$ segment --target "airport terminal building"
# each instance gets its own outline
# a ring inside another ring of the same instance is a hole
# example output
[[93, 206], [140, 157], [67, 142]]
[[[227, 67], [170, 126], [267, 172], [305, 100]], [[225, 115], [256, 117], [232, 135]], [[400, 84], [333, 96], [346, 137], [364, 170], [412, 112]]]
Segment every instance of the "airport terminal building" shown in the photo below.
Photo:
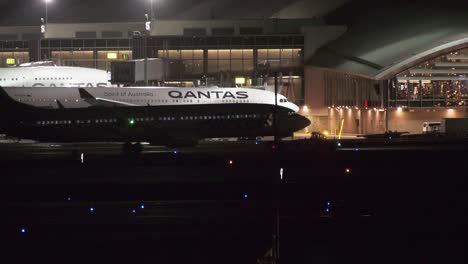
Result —
[[[18, 26], [12, 25], [0, 27], [0, 66], [36, 61], [51, 60], [58, 65], [76, 66], [110, 70], [111, 62], [145, 58], [163, 58], [172, 64], [171, 71], [161, 80], [157, 80], [157, 84], [169, 86], [190, 86], [217, 85], [222, 87], [274, 85], [274, 73], [278, 73], [283, 94], [301, 107], [301, 113], [313, 121], [307, 132], [328, 130], [332, 135], [341, 132], [352, 134], [381, 133], [387, 130], [407, 131], [421, 134], [423, 122], [438, 121], [445, 117], [467, 117], [468, 87], [466, 81], [468, 70], [468, 36], [465, 29], [468, 21], [459, 10], [440, 12], [429, 8], [419, 14], [413, 12], [416, 6], [406, 5], [404, 19], [421, 21], [412, 27], [403, 27], [398, 23], [390, 23], [359, 13], [359, 7], [345, 1], [339, 1], [319, 14], [307, 15], [307, 8], [299, 14], [300, 1], [291, 3], [280, 10], [262, 18], [237, 18], [209, 15], [204, 17], [177, 19], [169, 17], [154, 18], [138, 22], [100, 21], [92, 22], [49, 20], [41, 34], [41, 26]], [[334, 19], [333, 12], [349, 12], [349, 19]], [[395, 4], [388, 9], [402, 10]], [[380, 9], [372, 12], [376, 14], [384, 12]]]

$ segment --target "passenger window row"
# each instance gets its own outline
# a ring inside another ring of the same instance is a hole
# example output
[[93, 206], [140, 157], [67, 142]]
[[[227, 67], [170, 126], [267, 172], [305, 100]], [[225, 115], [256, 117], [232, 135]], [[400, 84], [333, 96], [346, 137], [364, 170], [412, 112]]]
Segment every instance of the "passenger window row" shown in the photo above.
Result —
[[[36, 77], [35, 80], [37, 81], [54, 80], [73, 80], [73, 78], [71, 77], [40, 77]], [[0, 81], [7, 81], [7, 78], [1, 78], [0, 76]], [[16, 78], [11, 78], [11, 81], [17, 81], [20, 79]]]
[[[148, 117], [134, 118], [128, 118], [127, 122], [151, 122], [156, 120], [161, 121], [174, 121], [177, 119], [184, 121], [203, 120], [220, 120], [241, 119], [245, 119], [260, 118], [266, 115], [254, 114], [233, 114], [231, 115], [205, 115], [185, 116], [181, 116], [177, 118], [173, 116]], [[73, 121], [69, 120], [57, 120], [37, 121], [36, 124], [41, 126], [54, 125], [70, 125], [73, 123], [77, 124], [108, 123], [117, 123], [119, 119], [115, 118], [109, 119], [97, 119], [77, 120]]]
[[73, 78], [71, 77], [46, 77], [48, 78], [42, 77], [37, 77], [35, 78], [36, 82], [38, 79], [39, 81], [44, 80], [73, 80]]
[[[57, 100], [55, 99], [46, 98], [38, 99], [31, 99], [33, 98], [23, 99], [19, 98], [18, 101], [21, 102], [45, 102], [49, 101], [52, 102], [57, 102]], [[78, 102], [82, 99], [60, 99], [64, 102]]]

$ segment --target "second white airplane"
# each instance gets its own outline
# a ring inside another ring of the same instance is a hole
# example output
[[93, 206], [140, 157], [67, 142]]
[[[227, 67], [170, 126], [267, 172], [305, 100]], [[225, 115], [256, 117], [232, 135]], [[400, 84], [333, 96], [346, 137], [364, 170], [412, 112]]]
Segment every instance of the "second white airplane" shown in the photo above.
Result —
[[88, 87], [107, 87], [114, 86], [109, 82], [111, 74], [103, 70], [79, 67], [57, 66], [30, 66], [22, 67], [0, 68], [0, 86], [5, 87]]

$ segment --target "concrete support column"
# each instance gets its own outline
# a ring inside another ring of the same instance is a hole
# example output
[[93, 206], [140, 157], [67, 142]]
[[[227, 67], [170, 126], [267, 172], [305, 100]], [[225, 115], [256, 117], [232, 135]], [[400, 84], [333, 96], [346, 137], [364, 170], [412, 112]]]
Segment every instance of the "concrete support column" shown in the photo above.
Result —
[[132, 44], [133, 59], [142, 59], [146, 57], [147, 56], [146, 41], [146, 36], [134, 36], [132, 40]]
[[314, 67], [310, 67], [306, 66], [304, 72], [304, 105], [306, 105], [308, 109], [308, 112], [301, 111], [301, 114], [310, 117], [311, 122], [311, 126], [308, 131], [317, 131], [332, 130], [331, 124], [332, 120], [329, 117], [329, 112], [328, 107], [325, 102], [325, 73], [323, 69]]
[[208, 72], [208, 50], [209, 49], [205, 48], [203, 50], [203, 75], [206, 76], [207, 76]]
[[258, 81], [258, 50], [259, 49], [255, 48], [253, 50], [253, 70], [254, 74], [253, 79], [253, 85], [263, 85], [263, 83], [260, 84], [256, 81]]
[[51, 57], [51, 53], [50, 49], [41, 49], [41, 59], [39, 60], [50, 60], [52, 56]]
[[35, 40], [30, 40], [28, 41], [29, 49], [29, 61], [32, 62], [36, 62], [41, 60], [41, 40], [39, 39]]
[[96, 70], [98, 66], [97, 59], [98, 61], [98, 53], [96, 49], [93, 49], [93, 66]]

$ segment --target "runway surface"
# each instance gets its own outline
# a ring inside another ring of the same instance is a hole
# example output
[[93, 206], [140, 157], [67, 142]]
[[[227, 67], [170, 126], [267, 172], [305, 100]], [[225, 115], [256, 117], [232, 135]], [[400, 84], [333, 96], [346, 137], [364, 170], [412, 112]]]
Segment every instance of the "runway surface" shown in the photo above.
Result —
[[466, 179], [468, 146], [464, 140], [376, 140], [306, 141], [280, 143], [247, 141], [237, 142], [205, 142], [194, 148], [176, 149], [145, 145], [141, 155], [123, 155], [120, 143], [67, 144], [49, 143], [14, 143], [0, 144], [0, 211], [0, 242], [5, 245], [3, 258], [19, 263], [33, 261], [53, 263], [152, 263], [157, 262], [170, 263], [202, 262], [207, 263], [266, 263], [271, 259], [267, 253], [272, 248], [274, 235], [279, 222], [281, 260], [285, 263], [313, 262], [330, 263], [417, 263], [425, 260], [449, 262], [464, 256], [465, 225], [468, 199]]

